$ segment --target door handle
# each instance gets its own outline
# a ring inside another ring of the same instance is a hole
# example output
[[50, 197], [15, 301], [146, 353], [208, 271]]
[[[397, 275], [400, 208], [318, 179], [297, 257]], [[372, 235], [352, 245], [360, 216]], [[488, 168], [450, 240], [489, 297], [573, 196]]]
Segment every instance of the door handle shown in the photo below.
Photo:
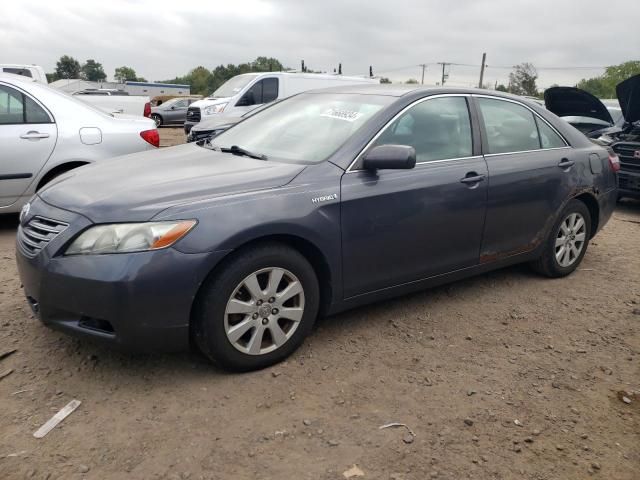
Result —
[[460, 178], [460, 182], [466, 184], [475, 184], [481, 182], [485, 180], [485, 175], [478, 175], [474, 173], [476, 172], [472, 172], [465, 177], [461, 179]]
[[40, 139], [49, 138], [50, 135], [47, 133], [42, 133], [35, 131], [30, 131], [26, 133], [21, 135], [20, 136], [21, 139], [34, 140]]
[[563, 158], [558, 165], [558, 167], [565, 169], [569, 168], [575, 164], [575, 162], [566, 158]]

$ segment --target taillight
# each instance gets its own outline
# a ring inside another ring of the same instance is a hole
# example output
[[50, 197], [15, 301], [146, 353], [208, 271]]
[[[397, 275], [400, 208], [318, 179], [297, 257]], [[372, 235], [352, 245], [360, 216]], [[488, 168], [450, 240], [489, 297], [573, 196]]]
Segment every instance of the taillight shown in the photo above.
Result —
[[610, 166], [611, 168], [614, 172], [618, 172], [620, 169], [620, 164], [619, 157], [614, 153], [609, 153], [609, 158], [608, 156]]
[[149, 118], [150, 118], [151, 112], [151, 106], [149, 102], [145, 103], [143, 116]]
[[140, 132], [140, 136], [147, 142], [155, 147], [159, 147], [160, 141], [159, 133], [157, 129], [153, 129], [151, 130], [147, 130]]

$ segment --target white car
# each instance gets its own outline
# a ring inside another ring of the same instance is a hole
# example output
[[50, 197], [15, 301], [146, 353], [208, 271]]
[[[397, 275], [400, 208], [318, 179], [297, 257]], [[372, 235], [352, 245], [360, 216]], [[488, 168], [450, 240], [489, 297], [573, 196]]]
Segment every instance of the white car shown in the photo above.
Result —
[[0, 73], [14, 74], [23, 76], [34, 79], [34, 80], [44, 84], [49, 84], [43, 67], [36, 65], [12, 64], [0, 64]]
[[204, 120], [221, 116], [238, 117], [264, 104], [310, 90], [341, 86], [379, 83], [379, 79], [310, 73], [274, 72], [240, 74], [228, 80], [207, 98], [192, 103], [188, 108], [183, 130], [188, 134], [193, 126]]
[[78, 99], [95, 106], [103, 110], [117, 115], [122, 114], [143, 116], [151, 118], [151, 108], [149, 96], [144, 96], [130, 95], [126, 92], [118, 90], [106, 89], [87, 89], [72, 93]]
[[0, 213], [18, 212], [33, 194], [56, 177], [70, 170], [86, 164], [121, 155], [157, 148], [159, 144], [159, 135], [154, 122], [148, 118], [121, 115], [114, 116], [48, 86], [25, 77], [8, 74], [0, 74]]

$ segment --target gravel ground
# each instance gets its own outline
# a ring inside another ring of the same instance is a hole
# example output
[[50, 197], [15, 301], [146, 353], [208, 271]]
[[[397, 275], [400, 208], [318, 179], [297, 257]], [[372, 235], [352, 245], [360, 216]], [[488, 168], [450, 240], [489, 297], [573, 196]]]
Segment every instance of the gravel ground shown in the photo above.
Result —
[[[5, 479], [343, 479], [360, 473], [371, 479], [577, 479], [638, 480], [640, 468], [640, 203], [624, 202], [592, 244], [579, 270], [566, 279], [550, 280], [536, 276], [525, 266], [513, 267], [322, 320], [302, 348], [286, 362], [263, 371], [234, 376], [215, 369], [197, 352], [174, 355], [134, 355], [119, 353], [48, 330], [33, 319], [21, 293], [13, 256], [16, 216], [0, 217], [0, 352], [18, 350], [0, 362], [0, 373], [14, 370], [0, 381], [0, 478]], [[34, 439], [33, 432], [73, 398], [83, 401], [79, 408], [43, 439]], [[402, 422], [409, 427], [378, 429], [389, 422]], [[179, 129], [162, 129], [163, 141], [171, 131], [180, 142]]]

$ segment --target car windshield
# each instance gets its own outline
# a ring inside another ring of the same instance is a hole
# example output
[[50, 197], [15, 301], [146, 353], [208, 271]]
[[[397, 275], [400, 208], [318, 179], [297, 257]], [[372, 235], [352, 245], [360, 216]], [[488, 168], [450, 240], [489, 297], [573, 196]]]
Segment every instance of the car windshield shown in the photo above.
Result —
[[231, 97], [235, 95], [239, 92], [255, 78], [256, 78], [256, 74], [242, 74], [234, 77], [228, 80], [216, 90], [209, 98], [224, 98]]
[[246, 119], [232, 128], [216, 137], [212, 147], [225, 149], [235, 146], [280, 161], [305, 164], [319, 163], [325, 160], [332, 154], [371, 117], [396, 98], [388, 96], [353, 94], [325, 93], [314, 94], [308, 93], [289, 98]]

